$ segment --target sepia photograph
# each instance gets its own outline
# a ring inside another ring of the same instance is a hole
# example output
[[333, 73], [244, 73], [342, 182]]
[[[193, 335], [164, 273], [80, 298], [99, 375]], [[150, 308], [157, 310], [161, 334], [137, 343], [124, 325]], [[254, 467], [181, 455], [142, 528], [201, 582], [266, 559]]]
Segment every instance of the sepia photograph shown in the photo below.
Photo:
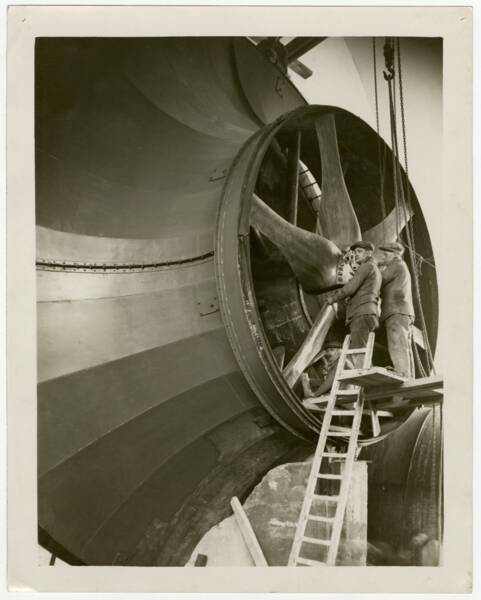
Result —
[[[33, 41], [33, 110], [36, 342], [35, 452], [36, 566], [54, 573], [88, 572], [85, 567], [204, 567], [285, 567], [289, 568], [368, 567], [376, 579], [377, 567], [446, 568], [445, 533], [445, 404], [457, 401], [444, 392], [445, 378], [461, 376], [449, 355], [455, 346], [444, 310], [451, 297], [440, 282], [449, 239], [442, 212], [446, 143], [451, 133], [445, 130], [446, 48], [441, 35], [379, 35], [330, 35], [319, 20], [318, 36], [285, 36], [289, 27], [261, 35], [36, 35]], [[470, 195], [458, 201], [470, 207]]]
[[[38, 298], [38, 461], [39, 543], [51, 556], [72, 564], [181, 566], [438, 564], [442, 546], [442, 380], [434, 361], [438, 321], [436, 267], [427, 224], [407, 170], [420, 171], [435, 155], [409, 157], [407, 150], [418, 145], [416, 120], [429, 117], [421, 139], [441, 153], [442, 40], [417, 38], [270, 38], [175, 38], [161, 39], [37, 38], [35, 49], [35, 131]], [[331, 104], [332, 93], [322, 97], [326, 78], [349, 68], [334, 93], [357, 98], [357, 114]], [[364, 109], [374, 116], [372, 125], [357, 115]]]

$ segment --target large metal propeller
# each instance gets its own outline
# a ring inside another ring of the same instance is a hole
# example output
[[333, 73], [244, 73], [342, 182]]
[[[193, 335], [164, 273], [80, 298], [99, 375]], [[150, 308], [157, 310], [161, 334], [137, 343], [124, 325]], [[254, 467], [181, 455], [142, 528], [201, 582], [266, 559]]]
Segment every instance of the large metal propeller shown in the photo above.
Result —
[[[318, 229], [323, 234], [309, 232], [285, 220], [254, 194], [252, 199], [251, 226], [263, 234], [281, 250], [305, 292], [318, 294], [336, 285], [338, 265], [344, 251], [354, 242], [363, 239], [377, 245], [388, 242], [395, 241], [413, 214], [396, 208], [380, 223], [362, 234], [344, 179], [339, 155], [334, 116], [326, 113], [315, 120], [315, 128], [319, 143], [322, 168], [322, 198], [318, 214]], [[335, 312], [332, 306], [323, 305], [302, 345], [283, 371], [288, 382], [293, 388], [302, 373], [321, 349], [329, 329], [335, 318]]]

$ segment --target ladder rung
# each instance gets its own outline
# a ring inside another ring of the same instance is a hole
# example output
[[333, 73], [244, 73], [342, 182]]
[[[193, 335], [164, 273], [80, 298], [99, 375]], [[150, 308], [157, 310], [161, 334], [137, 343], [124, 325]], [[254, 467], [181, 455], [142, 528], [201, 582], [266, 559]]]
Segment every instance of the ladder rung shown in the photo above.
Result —
[[334, 521], [334, 517], [320, 516], [316, 515], [308, 514], [307, 519], [309, 520], [321, 522], [332, 522]]
[[345, 354], [350, 354], [348, 355], [357, 354], [364, 354], [367, 352], [367, 348], [357, 348], [353, 349], [349, 349], [345, 351]]
[[360, 390], [352, 389], [348, 389], [350, 390], [339, 390], [336, 392], [336, 396], [349, 396], [358, 395]]
[[319, 565], [326, 566], [326, 563], [324, 562], [304, 558], [299, 556], [296, 560], [296, 563], [301, 564], [308, 566], [317, 566]]
[[335, 416], [353, 416], [357, 413], [356, 412], [355, 410], [351, 410], [345, 409], [347, 410], [338, 409], [336, 409], [332, 411], [332, 415]]
[[324, 500], [333, 501], [331, 502], [336, 502], [338, 501], [339, 497], [338, 495], [325, 495], [313, 494], [313, 499]]
[[318, 478], [327, 479], [338, 480], [342, 479], [342, 475], [340, 474], [320, 473], [318, 473], [317, 476]]
[[368, 370], [369, 369], [360, 368], [357, 368], [353, 369], [345, 369], [340, 372], [341, 378], [340, 383], [344, 383], [346, 382], [342, 381], [343, 378], [347, 378], [353, 376], [358, 376], [364, 374], [364, 372]]
[[312, 544], [328, 546], [331, 545], [331, 540], [325, 540], [311, 537], [307, 536], [303, 536], [301, 541]]
[[352, 435], [352, 431], [328, 431], [327, 434], [328, 436], [337, 437], [344, 437]]
[[348, 456], [348, 454], [346, 453], [325, 452], [324, 452], [322, 455], [323, 457], [334, 458], [343, 458]]
[[325, 398], [318, 396], [319, 397], [315, 397], [305, 398], [304, 400], [309, 402], [310, 404], [317, 405], [322, 404], [326, 404], [329, 402], [329, 398]]

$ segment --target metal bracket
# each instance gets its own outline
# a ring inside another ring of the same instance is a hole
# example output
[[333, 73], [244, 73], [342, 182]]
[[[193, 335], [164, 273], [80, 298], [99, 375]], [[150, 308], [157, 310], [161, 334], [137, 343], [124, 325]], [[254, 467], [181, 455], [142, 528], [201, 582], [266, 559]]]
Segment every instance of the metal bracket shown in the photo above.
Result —
[[209, 177], [209, 181], [213, 182], [222, 179], [226, 177], [228, 169], [227, 167], [222, 168], [218, 167], [216, 167]]
[[219, 312], [219, 304], [215, 289], [210, 288], [206, 289], [198, 288], [195, 293], [196, 299], [196, 304], [199, 311], [200, 316], [204, 316], [218, 312]]

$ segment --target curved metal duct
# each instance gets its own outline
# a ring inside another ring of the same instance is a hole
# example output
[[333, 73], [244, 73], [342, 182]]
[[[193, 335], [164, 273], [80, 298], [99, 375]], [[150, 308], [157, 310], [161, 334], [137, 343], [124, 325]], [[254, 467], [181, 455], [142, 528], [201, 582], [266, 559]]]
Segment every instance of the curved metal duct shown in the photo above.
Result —
[[[441, 407], [417, 409], [406, 422], [381, 443], [363, 450], [361, 458], [372, 462], [369, 469], [368, 522], [368, 537], [374, 545], [387, 546], [393, 555], [412, 552], [417, 538], [424, 536], [424, 543], [431, 541], [441, 544], [443, 536], [443, 482], [442, 474], [443, 454], [442, 421]], [[411, 564], [422, 564], [416, 562], [416, 556], [409, 557]]]
[[[234, 469], [246, 451], [259, 446], [248, 476], [230, 491], [240, 496], [293, 446], [293, 441], [265, 418], [232, 353], [219, 312], [213, 264], [215, 217], [227, 170], [247, 139], [265, 123], [305, 102], [295, 88], [246, 40], [212, 39], [38, 39], [36, 42], [36, 174], [38, 241], [38, 426], [39, 526], [80, 561], [94, 565], [135, 561], [136, 545], [154, 521], [167, 525], [201, 482], [220, 469]], [[279, 80], [283, 88], [282, 96], [274, 91]]]

